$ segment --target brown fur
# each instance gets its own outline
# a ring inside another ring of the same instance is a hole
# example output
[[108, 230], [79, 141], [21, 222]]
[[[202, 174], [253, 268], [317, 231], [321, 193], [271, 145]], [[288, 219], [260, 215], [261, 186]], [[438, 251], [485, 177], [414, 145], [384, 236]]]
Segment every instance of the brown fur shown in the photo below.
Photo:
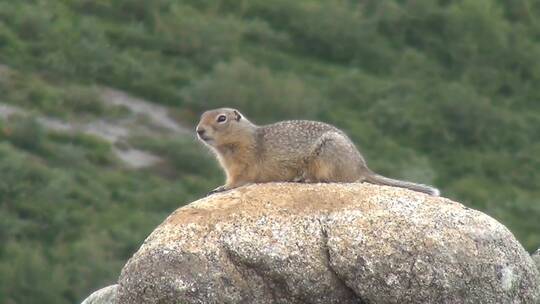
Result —
[[362, 156], [348, 137], [340, 130], [330, 125], [319, 122], [307, 121], [286, 121], [264, 126], [258, 126], [253, 124], [235, 109], [223, 108], [208, 111], [202, 114], [197, 130], [200, 140], [213, 150], [226, 174], [226, 184], [214, 190], [214, 192], [235, 188], [246, 184], [283, 181], [288, 182], [357, 182], [365, 181], [373, 183], [401, 187], [438, 196], [438, 190], [429, 186], [391, 179], [373, 173], [367, 166]]

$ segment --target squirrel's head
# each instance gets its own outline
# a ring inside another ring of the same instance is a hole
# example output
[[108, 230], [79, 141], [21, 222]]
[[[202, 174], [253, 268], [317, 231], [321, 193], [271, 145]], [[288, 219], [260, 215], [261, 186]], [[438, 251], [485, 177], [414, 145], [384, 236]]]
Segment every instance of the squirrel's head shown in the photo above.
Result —
[[253, 128], [253, 124], [242, 115], [238, 110], [229, 108], [221, 108], [204, 112], [196, 128], [198, 138], [206, 144], [213, 147], [217, 147], [229, 144], [233, 144], [242, 140], [242, 133], [250, 132]]

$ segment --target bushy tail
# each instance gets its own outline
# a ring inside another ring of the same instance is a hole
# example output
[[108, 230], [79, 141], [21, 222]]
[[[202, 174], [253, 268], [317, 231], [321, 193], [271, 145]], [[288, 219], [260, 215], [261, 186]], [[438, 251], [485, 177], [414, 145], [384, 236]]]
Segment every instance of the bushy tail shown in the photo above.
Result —
[[373, 173], [365, 177], [365, 181], [374, 184], [391, 186], [405, 188], [415, 191], [426, 193], [435, 196], [440, 196], [440, 191], [436, 188], [426, 185], [420, 184], [404, 181], [397, 180], [389, 178]]

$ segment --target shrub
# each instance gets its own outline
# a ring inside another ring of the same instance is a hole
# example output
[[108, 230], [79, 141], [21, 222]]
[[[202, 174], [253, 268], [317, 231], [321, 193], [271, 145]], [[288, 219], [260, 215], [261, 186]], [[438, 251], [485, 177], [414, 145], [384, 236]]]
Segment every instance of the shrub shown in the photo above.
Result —
[[281, 75], [273, 74], [267, 67], [257, 67], [241, 59], [236, 59], [231, 62], [218, 64], [210, 75], [194, 83], [183, 91], [184, 100], [200, 111], [212, 108], [225, 107], [236, 107], [250, 117], [269, 120], [282, 119], [289, 117], [304, 118], [314, 117], [318, 111], [322, 111], [324, 107], [323, 103], [316, 91], [308, 86], [300, 79], [292, 75]]

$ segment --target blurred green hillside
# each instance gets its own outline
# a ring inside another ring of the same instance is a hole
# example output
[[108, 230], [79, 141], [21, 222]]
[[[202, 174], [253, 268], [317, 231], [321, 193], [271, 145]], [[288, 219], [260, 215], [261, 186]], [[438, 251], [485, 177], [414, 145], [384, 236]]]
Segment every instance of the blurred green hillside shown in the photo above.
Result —
[[[286, 0], [70, 0], [0, 0], [0, 303], [77, 303], [93, 290], [115, 282], [121, 268], [155, 226], [177, 207], [196, 199], [222, 182], [222, 174], [211, 156], [190, 134], [202, 110], [228, 105], [242, 110], [251, 120], [261, 124], [291, 118], [314, 119], [329, 122], [345, 130], [360, 147], [372, 169], [388, 176], [436, 185], [448, 197], [485, 212], [506, 224], [530, 252], [540, 246], [540, 15], [540, 2], [525, 0], [364, 0], [360, 1]], [[178, 125], [157, 124], [146, 109], [138, 112], [123, 102], [127, 98], [109, 87], [143, 98], [175, 119]], [[145, 166], [126, 162], [130, 155], [149, 158]]]

